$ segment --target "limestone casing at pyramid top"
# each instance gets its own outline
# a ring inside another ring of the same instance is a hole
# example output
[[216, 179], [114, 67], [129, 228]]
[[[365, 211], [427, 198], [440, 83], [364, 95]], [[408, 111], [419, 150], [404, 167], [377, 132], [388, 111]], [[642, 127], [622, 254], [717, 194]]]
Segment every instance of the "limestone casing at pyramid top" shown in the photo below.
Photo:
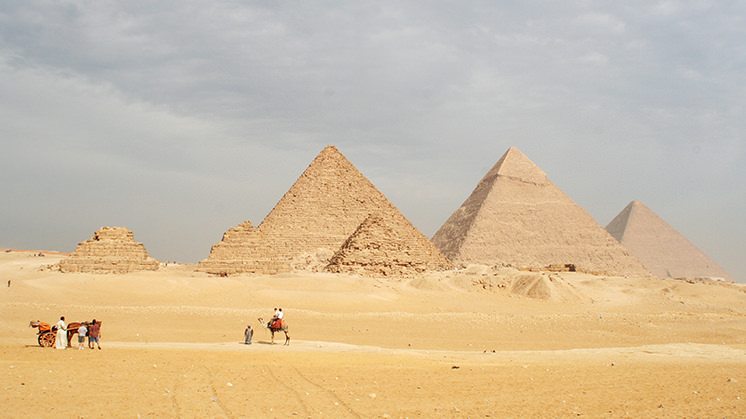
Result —
[[503, 176], [528, 183], [541, 184], [545, 184], [549, 183], [546, 173], [542, 170], [518, 149], [518, 148], [511, 146], [501, 158], [485, 176], [486, 179], [496, 176]]
[[482, 178], [474, 190], [461, 205], [438, 230], [432, 238], [433, 243], [450, 259], [454, 261], [460, 259], [459, 250], [466, 239], [467, 235], [478, 215], [481, 208], [499, 176], [525, 183], [529, 183], [537, 185], [545, 185], [550, 183], [545, 173], [521, 152], [517, 147], [511, 146]]
[[735, 283], [735, 279], [701, 250], [653, 211], [640, 201], [632, 201], [607, 225], [606, 229], [656, 276], [664, 278], [674, 278], [695, 279], [700, 278], [719, 279]]

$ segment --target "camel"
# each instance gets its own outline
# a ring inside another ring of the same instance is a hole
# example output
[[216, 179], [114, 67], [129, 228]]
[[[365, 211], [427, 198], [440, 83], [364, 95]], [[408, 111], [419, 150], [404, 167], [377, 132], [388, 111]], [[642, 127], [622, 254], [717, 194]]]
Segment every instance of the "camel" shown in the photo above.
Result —
[[289, 345], [290, 339], [288, 332], [288, 325], [283, 320], [280, 327], [272, 327], [273, 322], [272, 321], [265, 323], [261, 317], [258, 320], [262, 326], [270, 330], [271, 332], [271, 343], [274, 344], [274, 334], [281, 331], [284, 332], [286, 339], [284, 345]]

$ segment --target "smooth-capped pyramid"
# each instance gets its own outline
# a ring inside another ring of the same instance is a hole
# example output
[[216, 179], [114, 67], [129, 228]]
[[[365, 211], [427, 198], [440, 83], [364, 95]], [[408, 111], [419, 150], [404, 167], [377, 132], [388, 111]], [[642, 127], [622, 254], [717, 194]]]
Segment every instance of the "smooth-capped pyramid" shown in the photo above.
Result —
[[603, 274], [650, 276], [650, 272], [584, 210], [574, 202], [547, 178], [546, 174], [516, 148], [511, 147], [479, 183], [474, 191], [435, 234], [432, 241], [452, 262], [459, 264], [511, 265], [521, 269], [544, 269], [560, 266], [571, 266], [580, 271]]
[[716, 278], [734, 283], [734, 278], [688, 240], [640, 201], [632, 201], [607, 225], [606, 230], [634, 255], [655, 275], [662, 278]]
[[61, 272], [125, 273], [144, 270], [157, 270], [160, 262], [150, 257], [143, 244], [135, 241], [132, 231], [124, 227], [103, 227], [94, 232], [94, 236], [83, 242], [79, 243], [74, 253], [69, 257], [59, 262]]
[[[293, 261], [308, 255], [328, 254], [327, 258], [334, 254], [370, 213], [378, 212], [385, 213], [399, 212], [375, 186], [364, 176], [334, 146], [328, 146], [318, 155], [257, 228], [244, 227], [246, 238], [243, 245], [234, 241], [232, 245], [218, 243], [213, 248], [209, 258], [200, 262], [199, 270], [217, 274], [226, 274], [242, 272], [273, 273], [289, 271]], [[224, 236], [224, 242], [230, 242], [232, 235]], [[231, 251], [222, 252], [230, 246]]]
[[450, 269], [454, 266], [434, 245], [399, 212], [390, 211], [386, 213], [375, 213], [367, 217], [330, 260], [326, 270], [332, 272], [356, 273], [369, 276], [410, 276], [429, 271], [437, 271]]

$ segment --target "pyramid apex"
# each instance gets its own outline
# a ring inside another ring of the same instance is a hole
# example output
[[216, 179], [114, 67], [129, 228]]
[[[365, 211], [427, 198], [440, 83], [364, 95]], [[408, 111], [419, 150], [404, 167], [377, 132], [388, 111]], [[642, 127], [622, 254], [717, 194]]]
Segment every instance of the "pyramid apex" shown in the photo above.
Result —
[[626, 212], [628, 218], [632, 213], [648, 212], [652, 212], [648, 207], [638, 200], [632, 200], [622, 212]]
[[323, 153], [340, 153], [336, 146], [332, 145], [328, 145], [320, 152]]
[[543, 171], [517, 148], [512, 145], [496, 164], [491, 171], [493, 175], [497, 175], [515, 179], [524, 182], [539, 184], [546, 184], [548, 180], [545, 172]]
[[330, 159], [333, 161], [343, 160], [347, 160], [343, 153], [340, 152], [336, 146], [332, 145], [328, 145], [322, 149], [316, 157], [314, 161], [324, 161]]
[[630, 214], [636, 214], [649, 212], [655, 214], [655, 213], [646, 206], [642, 201], [638, 200], [633, 200], [626, 206], [623, 212], [627, 213], [627, 216], [630, 216]]

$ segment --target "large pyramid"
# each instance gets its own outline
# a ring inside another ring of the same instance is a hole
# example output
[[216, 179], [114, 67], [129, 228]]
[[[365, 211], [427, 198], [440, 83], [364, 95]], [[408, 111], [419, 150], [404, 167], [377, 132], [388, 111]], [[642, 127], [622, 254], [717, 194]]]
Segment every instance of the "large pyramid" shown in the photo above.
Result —
[[399, 212], [390, 211], [386, 213], [377, 213], [369, 215], [333, 256], [325, 270], [332, 272], [356, 273], [369, 276], [409, 276], [431, 271], [451, 269], [453, 265], [434, 245]]
[[733, 283], [735, 279], [688, 240], [640, 201], [632, 201], [607, 225], [606, 230], [621, 243], [647, 267], [654, 275], [664, 278], [719, 278]]
[[309, 255], [326, 254], [330, 256], [339, 249], [346, 240], [371, 213], [399, 213], [398, 209], [333, 146], [328, 146], [318, 155], [257, 228], [244, 224], [228, 231], [221, 242], [213, 246], [209, 258], [200, 262], [198, 270], [219, 274], [227, 274], [243, 272], [270, 273], [290, 271], [292, 261]]
[[157, 270], [160, 262], [150, 257], [143, 244], [135, 241], [132, 231], [124, 227], [103, 227], [94, 232], [94, 236], [83, 242], [79, 243], [74, 253], [69, 257], [59, 262], [61, 272], [124, 273], [145, 270]]
[[548, 180], [546, 174], [515, 147], [511, 147], [479, 183], [474, 191], [433, 236], [433, 242], [453, 263], [500, 264], [512, 265], [520, 269], [546, 269], [550, 267], [573, 265], [575, 269], [586, 272], [605, 274], [650, 276], [650, 272], [593, 219], [587, 212], [575, 203], [556, 186]]

